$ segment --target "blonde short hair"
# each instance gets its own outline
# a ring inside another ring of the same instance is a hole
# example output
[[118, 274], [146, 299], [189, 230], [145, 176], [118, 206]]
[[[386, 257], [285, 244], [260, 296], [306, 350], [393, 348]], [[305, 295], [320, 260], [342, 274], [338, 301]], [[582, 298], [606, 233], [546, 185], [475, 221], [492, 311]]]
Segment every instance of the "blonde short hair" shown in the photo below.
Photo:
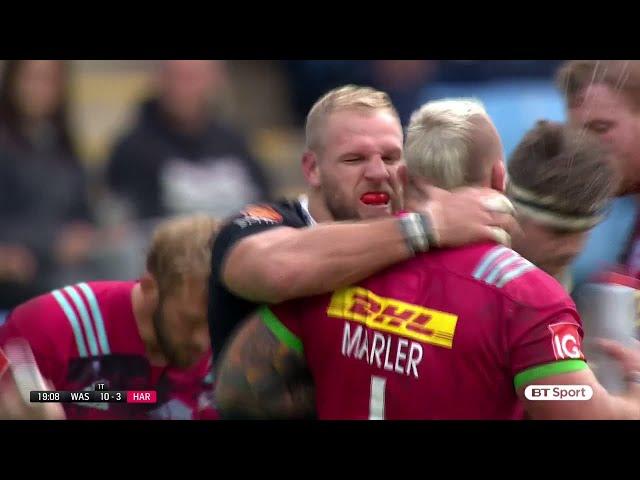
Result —
[[372, 88], [353, 85], [346, 85], [329, 91], [315, 103], [307, 115], [305, 128], [306, 148], [310, 150], [321, 148], [320, 132], [328, 116], [336, 111], [349, 110], [371, 111], [382, 110], [388, 110], [399, 120], [399, 116], [388, 95], [384, 92]]
[[211, 254], [212, 246], [219, 228], [219, 224], [215, 219], [203, 214], [178, 217], [165, 221], [155, 230], [148, 253], [146, 261], [147, 271], [152, 274], [158, 283], [160, 291], [166, 291], [179, 285], [184, 281], [185, 277], [208, 278], [211, 270]]
[[415, 176], [428, 178], [434, 185], [448, 190], [469, 184], [480, 179], [475, 177], [479, 166], [472, 164], [473, 134], [476, 127], [472, 121], [473, 117], [482, 116], [488, 118], [488, 114], [480, 101], [473, 99], [445, 99], [427, 103], [412, 114], [408, 128], [405, 146], [405, 156], [410, 174]]

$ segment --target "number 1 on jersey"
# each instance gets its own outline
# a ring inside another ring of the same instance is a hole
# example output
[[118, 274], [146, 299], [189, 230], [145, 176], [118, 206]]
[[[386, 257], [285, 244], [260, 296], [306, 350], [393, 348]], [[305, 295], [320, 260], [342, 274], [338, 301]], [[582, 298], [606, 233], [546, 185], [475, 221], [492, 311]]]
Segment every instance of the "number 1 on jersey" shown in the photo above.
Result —
[[386, 379], [382, 377], [372, 376], [371, 379], [370, 406], [369, 420], [384, 420], [385, 390]]

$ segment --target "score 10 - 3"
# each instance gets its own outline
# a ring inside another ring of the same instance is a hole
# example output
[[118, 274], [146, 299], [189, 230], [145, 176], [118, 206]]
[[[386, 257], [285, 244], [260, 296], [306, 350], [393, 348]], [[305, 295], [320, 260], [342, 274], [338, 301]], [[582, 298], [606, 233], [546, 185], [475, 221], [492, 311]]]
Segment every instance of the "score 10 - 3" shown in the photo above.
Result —
[[156, 391], [90, 391], [85, 390], [81, 391], [30, 391], [30, 402], [35, 403], [49, 402], [70, 403], [84, 402], [97, 403], [157, 403], [157, 395]]

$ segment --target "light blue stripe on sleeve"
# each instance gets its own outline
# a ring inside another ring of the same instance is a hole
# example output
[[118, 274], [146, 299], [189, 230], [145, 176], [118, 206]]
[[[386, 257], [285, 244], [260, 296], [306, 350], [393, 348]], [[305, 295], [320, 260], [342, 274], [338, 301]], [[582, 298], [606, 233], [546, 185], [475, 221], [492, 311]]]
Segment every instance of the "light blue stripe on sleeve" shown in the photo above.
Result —
[[521, 259], [521, 257], [514, 253], [512, 256], [503, 260], [492, 269], [492, 271], [486, 276], [485, 281], [490, 284], [494, 283], [500, 274], [504, 272], [504, 269]]
[[89, 315], [84, 303], [77, 292], [70, 286], [68, 286], [63, 289], [71, 298], [75, 304], [76, 308], [80, 315], [89, 347], [90, 352], [92, 356], [98, 356], [99, 354], [98, 347]]
[[481, 262], [477, 267], [473, 275], [479, 281], [493, 261], [508, 250], [505, 246], [497, 246], [485, 255], [484, 259]]
[[52, 294], [62, 309], [71, 325], [76, 342], [79, 354], [82, 357], [88, 357], [83, 337], [83, 334], [76, 315], [72, 308], [59, 290], [54, 290]]
[[529, 262], [507, 273], [498, 281], [497, 286], [498, 288], [502, 288], [506, 284], [511, 281], [519, 277], [528, 271], [532, 270], [535, 266]]
[[109, 355], [110, 351], [104, 323], [97, 300], [89, 285], [83, 282], [78, 284], [79, 287], [85, 295], [90, 307], [93, 319], [95, 324], [99, 342], [103, 355]]

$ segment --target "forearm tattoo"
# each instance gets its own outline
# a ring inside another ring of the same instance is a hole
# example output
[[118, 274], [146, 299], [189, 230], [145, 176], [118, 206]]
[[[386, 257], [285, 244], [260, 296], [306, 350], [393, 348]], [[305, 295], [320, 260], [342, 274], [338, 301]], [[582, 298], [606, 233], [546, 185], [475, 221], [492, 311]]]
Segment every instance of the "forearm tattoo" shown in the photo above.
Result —
[[221, 356], [221, 362], [218, 367], [218, 379], [216, 387], [216, 403], [223, 418], [312, 418], [315, 410], [315, 394], [312, 380], [303, 355], [280, 342], [258, 316], [254, 314], [243, 324]]

